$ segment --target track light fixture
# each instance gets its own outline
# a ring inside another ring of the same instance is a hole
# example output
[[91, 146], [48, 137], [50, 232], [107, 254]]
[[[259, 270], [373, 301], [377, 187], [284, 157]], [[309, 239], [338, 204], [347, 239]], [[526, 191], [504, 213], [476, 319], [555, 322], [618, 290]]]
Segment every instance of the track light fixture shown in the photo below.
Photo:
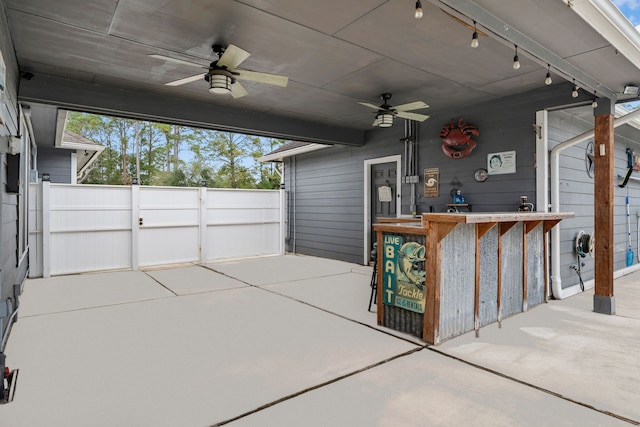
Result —
[[517, 45], [513, 45], [515, 46], [515, 55], [513, 61], [513, 68], [514, 70], [518, 70], [520, 68], [520, 64], [518, 55], [517, 51], [518, 49]]
[[423, 12], [421, 0], [417, 0], [415, 7], [415, 13], [414, 15], [416, 19], [419, 19], [423, 17]]
[[473, 21], [474, 25], [474, 31], [472, 36], [471, 47], [473, 48], [477, 48], [479, 45], [478, 33], [476, 27], [476, 22], [475, 20]]
[[548, 71], [546, 75], [545, 81], [545, 85], [551, 85], [552, 83], [552, 81], [550, 73], [550, 64], [546, 64], [548, 65]]
[[579, 95], [578, 91], [578, 87], [575, 82], [575, 79], [573, 79], [573, 83], [574, 83], [573, 89], [571, 95], [573, 98], [577, 98]]

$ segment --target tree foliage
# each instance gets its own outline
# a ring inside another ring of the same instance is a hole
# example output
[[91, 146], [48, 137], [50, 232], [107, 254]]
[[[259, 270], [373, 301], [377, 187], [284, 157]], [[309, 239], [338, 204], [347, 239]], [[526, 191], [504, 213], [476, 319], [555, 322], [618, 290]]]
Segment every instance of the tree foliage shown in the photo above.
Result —
[[70, 112], [67, 121], [67, 129], [105, 147], [102, 153], [95, 162], [84, 183], [99, 184], [130, 184], [135, 177], [143, 184], [169, 186], [200, 186], [204, 182], [208, 187], [231, 188], [261, 188], [270, 189], [279, 187], [280, 176], [276, 167], [270, 163], [265, 164], [258, 162], [258, 158], [284, 144], [284, 140], [265, 138], [241, 134], [193, 128], [183, 126], [77, 112]]

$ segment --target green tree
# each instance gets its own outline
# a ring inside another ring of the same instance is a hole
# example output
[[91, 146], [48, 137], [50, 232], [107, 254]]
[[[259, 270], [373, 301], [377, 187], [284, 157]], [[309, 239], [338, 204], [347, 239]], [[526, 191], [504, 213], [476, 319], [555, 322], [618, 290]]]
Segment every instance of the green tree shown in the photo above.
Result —
[[[259, 163], [258, 158], [282, 145], [286, 141], [234, 133], [200, 129], [162, 123], [157, 123], [92, 114], [72, 112], [68, 114], [67, 129], [106, 147], [83, 182], [99, 184], [130, 184], [132, 177], [139, 177], [142, 184], [159, 185], [199, 186], [203, 180], [210, 187], [239, 188], [279, 188], [280, 176], [274, 163]], [[183, 153], [186, 146], [189, 153]]]
[[215, 165], [219, 165], [218, 172], [218, 177], [220, 181], [225, 183], [224, 187], [235, 188], [255, 188], [255, 181], [248, 167], [243, 163], [247, 161], [251, 161], [255, 152], [260, 149], [260, 139], [257, 137], [229, 132], [210, 131], [206, 133], [207, 138], [204, 145], [201, 150], [205, 152], [208, 160]]
[[281, 178], [281, 170], [278, 168], [282, 165], [273, 162], [261, 163], [257, 159], [273, 151], [286, 143], [284, 140], [271, 138], [262, 138], [259, 149], [253, 153], [255, 163], [258, 177], [257, 188], [266, 189], [279, 189]]
[[105, 146], [103, 153], [99, 156], [94, 168], [87, 176], [86, 183], [105, 184], [123, 184], [130, 180], [128, 158], [126, 150], [128, 146], [128, 131], [132, 122], [129, 120], [93, 114], [69, 112], [66, 125], [69, 130], [101, 145]]

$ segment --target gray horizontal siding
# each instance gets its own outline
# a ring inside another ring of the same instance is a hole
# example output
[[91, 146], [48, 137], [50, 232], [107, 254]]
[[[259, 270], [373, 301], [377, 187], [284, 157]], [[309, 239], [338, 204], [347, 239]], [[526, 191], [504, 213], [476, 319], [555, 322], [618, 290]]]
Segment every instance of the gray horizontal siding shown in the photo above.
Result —
[[[522, 194], [535, 201], [536, 193], [535, 134], [532, 127], [536, 111], [555, 106], [554, 98], [566, 101], [566, 87], [560, 84], [543, 90], [474, 106], [466, 106], [447, 111], [430, 111], [431, 119], [419, 124], [419, 171], [433, 167], [440, 168], [439, 197], [424, 198], [422, 178], [416, 189], [417, 212], [443, 212], [451, 201], [450, 190], [458, 188], [475, 212], [516, 211]], [[285, 185], [294, 195], [290, 198], [289, 215], [290, 231], [287, 250], [355, 262], [362, 262], [364, 207], [364, 183], [363, 165], [365, 160], [403, 154], [404, 127], [400, 121], [389, 129], [376, 128], [367, 133], [365, 147], [336, 146], [312, 153], [307, 153], [285, 161]], [[584, 143], [564, 151], [561, 160], [562, 211], [576, 211], [576, 219], [562, 221], [561, 239], [562, 283], [575, 284], [578, 276], [568, 267], [575, 261], [573, 250], [575, 236], [580, 229], [593, 230], [593, 181], [587, 177], [584, 165]], [[453, 119], [457, 121], [462, 116], [467, 123], [479, 127], [480, 136], [472, 138], [478, 143], [476, 149], [466, 158], [454, 160], [443, 155], [439, 135], [441, 128]], [[550, 145], [564, 141], [593, 127], [593, 123], [583, 121], [565, 113], [550, 112]], [[515, 174], [492, 175], [483, 183], [476, 182], [473, 175], [476, 169], [487, 167], [487, 156], [490, 152], [517, 151]], [[627, 240], [624, 201], [626, 190], [616, 189], [615, 225], [616, 269], [624, 266]], [[622, 127], [616, 130], [616, 148], [615, 161], [616, 173], [622, 174], [626, 169], [626, 147], [634, 143], [623, 135], [630, 133]], [[629, 189], [632, 199], [632, 214], [640, 209], [640, 183], [631, 183]], [[410, 186], [405, 184], [401, 187], [402, 201], [401, 214], [410, 214]], [[592, 261], [585, 260], [585, 271], [590, 272]], [[637, 226], [632, 220], [632, 236]], [[340, 238], [331, 242], [327, 238]]]
[[[18, 266], [17, 252], [18, 218], [17, 210], [18, 202], [18, 195], [6, 193], [7, 169], [7, 154], [0, 154], [0, 294], [0, 299], [13, 298], [13, 286], [22, 282], [27, 262], [23, 261], [23, 265]], [[8, 112], [8, 116], [4, 117], [5, 123], [0, 126], [0, 136], [17, 135], [21, 133], [18, 127], [17, 107], [19, 74], [19, 70], [8, 27], [5, 12], [5, 1], [0, 7], [0, 47], [5, 67], [5, 82], [4, 93], [0, 100], [6, 105], [0, 105], [0, 108]], [[4, 333], [8, 323], [8, 318], [0, 318], [0, 336]]]
[[[587, 175], [584, 160], [586, 146], [590, 139], [563, 151], [560, 157], [560, 187], [561, 211], [575, 212], [575, 218], [563, 220], [560, 225], [560, 257], [562, 286], [566, 288], [579, 283], [579, 276], [569, 267], [584, 263], [581, 274], [584, 281], [594, 279], [594, 260], [589, 257], [577, 259], [574, 247], [576, 237], [581, 229], [590, 234], [594, 232], [594, 180]], [[627, 238], [626, 196], [628, 191], [630, 197], [631, 227], [632, 246], [637, 259], [637, 220], [636, 213], [640, 211], [640, 182], [629, 181], [627, 188], [619, 188], [619, 179], [612, 183], [614, 190], [614, 269], [626, 268]], [[550, 148], [583, 132], [593, 129], [593, 122], [580, 120], [566, 112], [549, 112], [549, 130]], [[627, 168], [626, 148], [630, 148], [640, 155], [640, 144], [629, 138], [630, 132], [628, 124], [615, 129], [614, 174], [625, 175]], [[640, 175], [635, 171], [634, 176]]]
[[69, 150], [40, 147], [38, 150], [38, 170], [40, 177], [44, 174], [49, 174], [52, 183], [71, 183], [71, 151]]

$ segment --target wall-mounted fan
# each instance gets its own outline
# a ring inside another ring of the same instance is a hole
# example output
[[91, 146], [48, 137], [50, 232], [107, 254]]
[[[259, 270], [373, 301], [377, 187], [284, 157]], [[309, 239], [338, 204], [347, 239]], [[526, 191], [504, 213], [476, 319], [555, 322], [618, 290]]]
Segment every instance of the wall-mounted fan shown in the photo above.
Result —
[[214, 94], [231, 94], [235, 99], [249, 94], [237, 80], [244, 80], [251, 81], [273, 85], [281, 87], [286, 87], [288, 83], [288, 77], [286, 76], [239, 69], [237, 67], [252, 54], [232, 44], [227, 46], [219, 45], [212, 45], [213, 51], [217, 58], [208, 67], [198, 64], [157, 54], [151, 54], [148, 56], [158, 59], [169, 61], [194, 67], [208, 69], [205, 74], [201, 73], [171, 82], [165, 83], [165, 85], [172, 86], [178, 86], [192, 82], [203, 78], [209, 85], [209, 91]]
[[427, 104], [421, 101], [417, 101], [396, 106], [389, 105], [388, 102], [392, 95], [389, 93], [382, 93], [381, 97], [383, 104], [379, 106], [370, 103], [362, 102], [358, 103], [362, 105], [377, 110], [377, 113], [374, 121], [372, 125], [382, 127], [389, 127], [393, 125], [393, 119], [395, 116], [411, 120], [422, 122], [429, 118], [430, 116], [411, 112], [409, 111], [426, 108], [430, 107]]

